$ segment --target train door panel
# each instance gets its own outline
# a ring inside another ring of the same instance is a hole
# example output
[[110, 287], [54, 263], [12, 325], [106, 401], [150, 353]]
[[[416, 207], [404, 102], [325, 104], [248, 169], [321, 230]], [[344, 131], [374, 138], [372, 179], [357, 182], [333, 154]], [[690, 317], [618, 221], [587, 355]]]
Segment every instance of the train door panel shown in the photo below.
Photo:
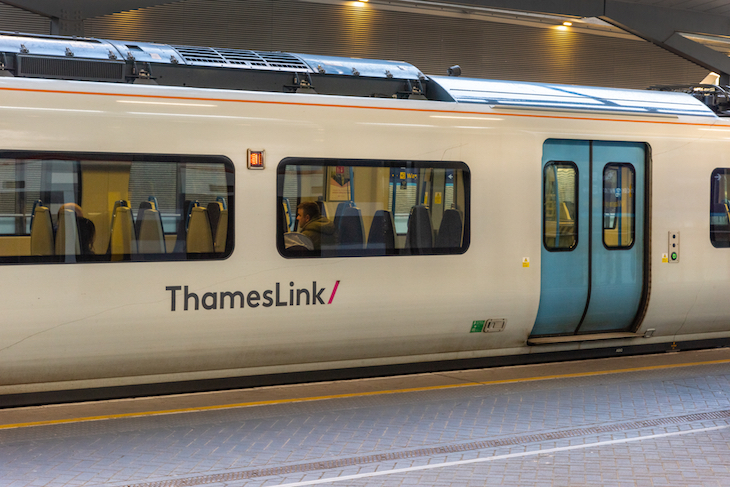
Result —
[[541, 253], [542, 268], [541, 281], [541, 295], [538, 315], [533, 331], [533, 335], [574, 333], [580, 323], [588, 296], [589, 271], [588, 234], [588, 213], [585, 205], [579, 204], [589, 199], [588, 169], [590, 154], [590, 144], [584, 141], [547, 141], [544, 146], [543, 161], [543, 243]]
[[643, 224], [644, 220], [645, 144], [609, 142], [594, 142], [592, 149], [593, 160], [592, 231], [590, 304], [578, 332], [590, 332], [628, 329], [632, 323], [640, 303], [643, 287], [643, 267], [644, 245]]
[[626, 330], [631, 326], [639, 308], [644, 286], [643, 261], [645, 240], [643, 234], [645, 178], [645, 145], [635, 143], [550, 140], [544, 144], [543, 161], [543, 243], [541, 253], [541, 297], [537, 318], [531, 336], [574, 334]]

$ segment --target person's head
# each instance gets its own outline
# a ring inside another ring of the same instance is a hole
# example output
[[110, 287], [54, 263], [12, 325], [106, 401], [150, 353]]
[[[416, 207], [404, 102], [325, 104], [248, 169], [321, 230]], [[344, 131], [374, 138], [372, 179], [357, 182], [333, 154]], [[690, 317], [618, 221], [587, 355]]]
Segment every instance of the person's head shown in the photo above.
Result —
[[58, 213], [59, 217], [64, 211], [65, 210], [73, 210], [78, 218], [84, 217], [82, 208], [77, 204], [75, 203], [63, 203], [59, 208]]
[[77, 220], [77, 225], [79, 237], [79, 242], [82, 254], [94, 254], [94, 249], [93, 245], [95, 237], [95, 224], [90, 220], [80, 216]]
[[299, 224], [300, 228], [305, 225], [310, 221], [319, 218], [320, 214], [319, 207], [316, 202], [305, 202], [297, 205], [297, 220]]

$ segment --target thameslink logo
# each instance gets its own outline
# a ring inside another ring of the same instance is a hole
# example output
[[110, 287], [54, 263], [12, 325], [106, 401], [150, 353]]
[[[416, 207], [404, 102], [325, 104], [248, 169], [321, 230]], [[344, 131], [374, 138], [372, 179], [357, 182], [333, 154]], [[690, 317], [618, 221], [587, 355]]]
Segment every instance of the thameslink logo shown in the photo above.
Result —
[[[240, 291], [207, 292], [201, 296], [193, 292], [189, 292], [189, 286], [166, 286], [166, 291], [170, 291], [171, 311], [176, 311], [179, 307], [179, 302], [182, 298], [183, 311], [187, 311], [190, 309], [199, 310], [201, 306], [204, 310], [223, 309], [228, 305], [231, 309], [235, 307], [243, 308], [246, 306], [250, 308], [280, 306], [304, 306], [320, 304], [325, 304], [324, 299], [326, 299], [325, 287], [318, 287], [317, 282], [313, 280], [311, 290], [307, 287], [295, 288], [295, 282], [289, 282], [288, 297], [285, 288], [282, 292], [280, 283], [275, 283], [275, 289], [268, 289], [261, 292], [253, 289], [247, 293]], [[337, 291], [340, 281], [334, 283], [332, 291], [326, 304], [331, 304]]]

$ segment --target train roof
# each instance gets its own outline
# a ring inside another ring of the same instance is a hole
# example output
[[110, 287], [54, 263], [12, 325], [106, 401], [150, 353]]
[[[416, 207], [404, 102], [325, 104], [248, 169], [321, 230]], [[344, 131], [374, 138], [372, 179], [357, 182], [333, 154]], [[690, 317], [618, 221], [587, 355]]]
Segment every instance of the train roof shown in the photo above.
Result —
[[457, 78], [451, 77], [430, 77], [437, 82], [457, 101], [463, 103], [474, 103], [516, 108], [533, 108], [583, 110], [607, 112], [632, 113], [667, 115], [716, 116], [712, 110], [696, 98], [682, 93], [642, 90], [633, 90], [550, 84]]
[[418, 68], [405, 62], [285, 53], [107, 40], [102, 39], [36, 35], [0, 32], [0, 76], [7, 76], [126, 83], [142, 83], [176, 86], [294, 93], [299, 92], [338, 95], [429, 100], [462, 103], [472, 103], [511, 108], [574, 110], [653, 115], [682, 115], [716, 117], [715, 113], [695, 97], [683, 93], [618, 89], [435, 76], [426, 76]]

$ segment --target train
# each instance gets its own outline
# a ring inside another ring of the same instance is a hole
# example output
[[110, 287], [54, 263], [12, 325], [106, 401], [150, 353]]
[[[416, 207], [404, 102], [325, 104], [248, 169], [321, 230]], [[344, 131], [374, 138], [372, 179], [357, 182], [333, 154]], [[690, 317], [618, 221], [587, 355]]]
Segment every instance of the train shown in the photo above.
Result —
[[[432, 76], [404, 62], [7, 33], [0, 36], [0, 250], [2, 310], [0, 333], [0, 402], [2, 406], [362, 375], [725, 346], [730, 338], [730, 194], [730, 123], [691, 94]], [[300, 220], [307, 207], [333, 231], [319, 242]]]

